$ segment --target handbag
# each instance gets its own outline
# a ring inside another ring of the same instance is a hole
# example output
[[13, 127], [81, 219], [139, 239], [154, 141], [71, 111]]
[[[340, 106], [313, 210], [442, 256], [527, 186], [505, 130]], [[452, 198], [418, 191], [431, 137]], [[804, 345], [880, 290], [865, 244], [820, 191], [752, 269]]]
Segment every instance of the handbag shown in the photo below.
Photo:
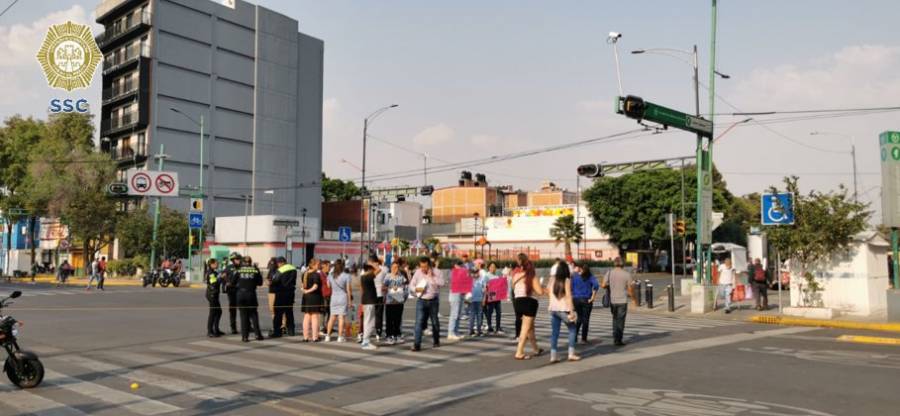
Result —
[[610, 290], [608, 287], [604, 289], [604, 293], [601, 300], [601, 304], [603, 308], [609, 308], [611, 304], [610, 297]]

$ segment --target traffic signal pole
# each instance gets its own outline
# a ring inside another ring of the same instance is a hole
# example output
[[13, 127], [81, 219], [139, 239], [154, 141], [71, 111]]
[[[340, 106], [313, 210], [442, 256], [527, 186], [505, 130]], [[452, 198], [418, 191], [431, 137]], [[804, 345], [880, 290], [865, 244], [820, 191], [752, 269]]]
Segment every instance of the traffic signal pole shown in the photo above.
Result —
[[[150, 271], [154, 270], [156, 265], [156, 252], [158, 233], [160, 218], [160, 213], [161, 197], [157, 197], [156, 200], [153, 225], [152, 234], [152, 241], [150, 259], [149, 263]], [[160, 144], [160, 148], [159, 153], [155, 156], [157, 160], [157, 170], [162, 172], [163, 168], [166, 156], [164, 152], [164, 144]]]
[[[717, 0], [712, 0], [711, 27], [711, 36], [709, 68], [709, 119], [712, 131], [708, 140], [707, 159], [708, 157], [707, 172], [710, 182], [712, 181], [713, 163], [714, 122], [715, 96], [716, 66], [716, 48], [717, 26]], [[707, 263], [709, 268], [706, 275], [707, 283], [711, 283], [712, 270], [711, 252], [707, 249]]]

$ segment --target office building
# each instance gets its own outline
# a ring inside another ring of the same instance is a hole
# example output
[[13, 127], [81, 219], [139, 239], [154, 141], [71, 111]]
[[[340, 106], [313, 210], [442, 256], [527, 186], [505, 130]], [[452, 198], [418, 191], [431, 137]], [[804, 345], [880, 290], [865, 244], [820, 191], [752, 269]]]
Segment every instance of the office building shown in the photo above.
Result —
[[[104, 57], [102, 73], [103, 90], [100, 128], [101, 148], [118, 162], [122, 180], [127, 169], [158, 169], [154, 156], [164, 145], [164, 170], [177, 171], [184, 196], [200, 185], [200, 121], [203, 116], [203, 167], [206, 223], [212, 224], [213, 217], [251, 214], [299, 217], [305, 207], [310, 218], [321, 218], [321, 190], [323, 41], [298, 32], [298, 21], [268, 9], [238, 0], [218, 2], [206, 0], [105, 0], [95, 9], [96, 19], [106, 30], [96, 38]], [[167, 206], [186, 211], [189, 201], [186, 196], [162, 199]]]

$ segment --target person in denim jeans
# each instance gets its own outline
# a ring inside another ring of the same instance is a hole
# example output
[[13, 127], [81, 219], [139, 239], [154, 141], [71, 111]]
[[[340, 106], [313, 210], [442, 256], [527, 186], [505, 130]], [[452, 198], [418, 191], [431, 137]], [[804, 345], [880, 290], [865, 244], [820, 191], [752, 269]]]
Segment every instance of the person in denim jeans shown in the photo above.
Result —
[[435, 348], [440, 347], [440, 323], [438, 317], [440, 288], [445, 284], [440, 271], [431, 268], [431, 260], [427, 257], [422, 257], [419, 261], [419, 266], [409, 284], [409, 292], [417, 297], [414, 333], [414, 345], [411, 351], [420, 351], [423, 332], [426, 322], [430, 321], [432, 326], [432, 334]]
[[[459, 328], [463, 310], [465, 293], [453, 293], [449, 293], [450, 310], [449, 327], [447, 337], [447, 341], [457, 341], [463, 338], [459, 334]], [[451, 279], [470, 278], [468, 270], [462, 261], [457, 261], [451, 272]]]
[[718, 270], [719, 274], [719, 288], [720, 296], [724, 297], [725, 309], [726, 315], [732, 311], [731, 298], [736, 276], [736, 271], [732, 264], [731, 258], [726, 258], [723, 264], [719, 266]]
[[576, 273], [571, 277], [572, 294], [574, 307], [577, 314], [576, 331], [576, 336], [580, 331], [582, 343], [587, 343], [590, 317], [592, 312], [594, 300], [600, 288], [597, 279], [592, 273], [588, 265], [584, 265], [576, 267]]
[[473, 285], [471, 294], [471, 298], [469, 310], [469, 337], [476, 335], [476, 328], [478, 337], [483, 336], [482, 328], [483, 314], [482, 306], [484, 303], [486, 283], [487, 281], [486, 277], [481, 274], [483, 270], [483, 262], [476, 262], [477, 274], [473, 276]]
[[549, 296], [549, 310], [551, 318], [550, 362], [555, 363], [559, 362], [557, 347], [561, 324], [565, 323], [568, 330], [568, 361], [578, 361], [582, 358], [575, 354], [575, 346], [577, 338], [576, 315], [574, 308], [572, 294], [572, 283], [568, 264], [560, 262], [556, 268], [555, 273], [548, 282]]
[[[488, 326], [488, 334], [495, 333], [499, 335], [505, 334], [504, 333], [501, 326], [501, 301], [497, 299], [488, 298], [488, 294], [486, 294], [486, 318]], [[482, 269], [481, 274], [485, 279], [485, 284], [495, 279], [507, 279], [506, 275], [497, 275], [497, 267], [495, 263], [491, 263], [486, 271]], [[496, 312], [496, 327], [495, 329], [491, 319]]]

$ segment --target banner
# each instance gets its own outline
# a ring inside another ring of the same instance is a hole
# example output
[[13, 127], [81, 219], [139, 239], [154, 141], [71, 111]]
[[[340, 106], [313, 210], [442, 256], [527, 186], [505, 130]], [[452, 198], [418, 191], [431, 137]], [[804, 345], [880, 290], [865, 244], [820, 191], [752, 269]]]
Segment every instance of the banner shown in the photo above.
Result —
[[500, 277], [489, 280], [487, 286], [487, 302], [500, 301], [506, 300], [508, 297], [508, 280], [504, 277]]
[[450, 290], [452, 294], [458, 294], [471, 293], [473, 285], [473, 280], [466, 269], [454, 267], [451, 274], [451, 288]]

